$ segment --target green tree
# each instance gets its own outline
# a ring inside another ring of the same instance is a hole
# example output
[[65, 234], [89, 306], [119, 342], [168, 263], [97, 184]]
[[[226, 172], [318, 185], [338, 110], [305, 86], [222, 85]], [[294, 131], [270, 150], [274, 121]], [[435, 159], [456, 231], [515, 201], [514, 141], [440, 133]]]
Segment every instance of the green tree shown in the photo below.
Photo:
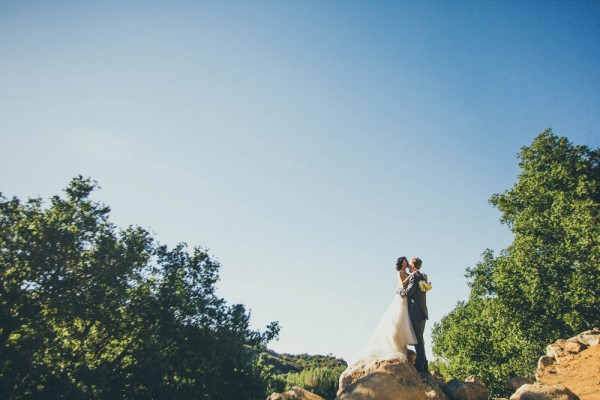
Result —
[[467, 271], [471, 291], [468, 301], [459, 303], [455, 309], [433, 328], [434, 353], [444, 361], [444, 367], [449, 375], [460, 378], [473, 373], [486, 379], [495, 394], [507, 394], [506, 379], [512, 376], [532, 374], [538, 357], [544, 352], [545, 346], [561, 337], [567, 337], [600, 324], [600, 150], [571, 144], [566, 138], [554, 135], [549, 129], [537, 136], [530, 146], [522, 148], [519, 154], [521, 172], [513, 188], [491, 197], [490, 202], [502, 212], [501, 222], [507, 225], [514, 234], [513, 243], [496, 257], [489, 250], [484, 253], [483, 261]]
[[39, 198], [23, 202], [17, 198], [7, 199], [0, 195], [0, 397], [8, 399], [33, 398], [152, 398], [253, 399], [265, 396], [266, 382], [256, 356], [279, 332], [277, 323], [271, 323], [263, 333], [249, 329], [249, 314], [242, 305], [228, 306], [215, 292], [219, 266], [201, 247], [188, 252], [183, 244], [170, 249], [157, 243], [148, 232], [138, 227], [119, 229], [109, 221], [109, 208], [90, 200], [90, 194], [98, 185], [79, 176], [66, 189], [66, 199], [54, 195], [47, 209]]
[[285, 354], [278, 354], [272, 351], [268, 351], [261, 354], [261, 360], [265, 365], [268, 372], [269, 392], [284, 392], [290, 389], [294, 386], [300, 386], [326, 399], [335, 399], [338, 388], [339, 378], [342, 372], [347, 368], [347, 364], [344, 360], [336, 358], [332, 355], [327, 356], [302, 354], [297, 355]]

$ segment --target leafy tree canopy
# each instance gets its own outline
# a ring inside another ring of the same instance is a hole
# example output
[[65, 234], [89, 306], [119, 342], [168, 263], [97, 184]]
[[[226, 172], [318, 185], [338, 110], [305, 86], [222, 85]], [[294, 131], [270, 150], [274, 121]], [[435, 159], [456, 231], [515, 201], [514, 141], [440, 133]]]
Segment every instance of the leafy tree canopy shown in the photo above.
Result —
[[469, 300], [459, 303], [454, 310], [433, 327], [433, 353], [443, 361], [442, 367], [448, 375], [459, 378], [474, 374], [486, 380], [496, 395], [507, 395], [506, 380], [512, 376], [532, 375], [537, 360], [546, 346], [559, 338], [568, 337], [600, 324], [600, 150], [571, 144], [566, 138], [554, 135], [551, 130], [546, 130], [535, 138], [530, 146], [522, 148], [518, 155], [521, 172], [513, 188], [491, 197], [490, 202], [502, 212], [501, 222], [507, 225], [514, 234], [514, 242], [497, 257], [488, 249], [483, 255], [483, 260], [465, 273], [471, 290]]
[[150, 398], [253, 399], [265, 397], [267, 381], [256, 355], [279, 333], [278, 323], [271, 323], [264, 332], [249, 329], [249, 314], [243, 305], [228, 305], [214, 293], [220, 265], [199, 246], [189, 251], [183, 243], [171, 249], [157, 243], [147, 231], [138, 227], [119, 229], [109, 221], [109, 208], [92, 201], [89, 196], [98, 184], [81, 176], [72, 180], [63, 197], [53, 196], [47, 208], [39, 198], [22, 201], [17, 198], [8, 199], [0, 195], [0, 397], [6, 399], [35, 398]]

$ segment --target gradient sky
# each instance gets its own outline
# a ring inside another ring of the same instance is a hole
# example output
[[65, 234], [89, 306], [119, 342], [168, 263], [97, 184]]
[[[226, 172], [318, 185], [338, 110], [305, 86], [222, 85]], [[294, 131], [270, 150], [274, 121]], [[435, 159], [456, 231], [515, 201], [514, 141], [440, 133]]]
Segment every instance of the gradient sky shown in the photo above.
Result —
[[0, 1], [0, 191], [7, 196], [31, 197], [56, 195], [77, 174], [93, 177], [103, 187], [93, 197], [112, 207], [112, 221], [120, 226], [139, 225], [153, 231], [160, 242], [172, 245], [179, 242], [206, 247], [222, 264], [218, 293], [231, 303], [244, 303], [252, 312], [253, 326], [261, 329], [275, 319], [282, 325], [280, 340], [271, 344], [274, 350], [291, 353], [331, 354], [349, 359], [365, 344], [393, 296], [396, 285], [394, 263], [398, 255], [421, 257], [435, 289], [427, 295], [431, 319], [427, 326], [426, 342], [432, 325], [469, 294], [463, 270], [479, 261], [486, 247], [498, 251], [512, 242], [510, 231], [498, 222], [499, 214], [486, 200], [493, 194], [510, 188], [518, 175], [516, 153], [546, 127], [580, 145], [600, 146], [600, 3], [596, 1], [460, 1], [456, 2], [376, 1], [133, 2], [121, 1]]

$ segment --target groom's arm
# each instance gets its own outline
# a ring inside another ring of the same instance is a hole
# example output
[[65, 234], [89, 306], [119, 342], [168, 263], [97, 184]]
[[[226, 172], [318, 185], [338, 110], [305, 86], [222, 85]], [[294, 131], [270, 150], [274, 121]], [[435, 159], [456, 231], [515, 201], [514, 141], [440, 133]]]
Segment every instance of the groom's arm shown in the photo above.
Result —
[[397, 292], [399, 295], [404, 296], [409, 296], [413, 295], [417, 287], [415, 276], [414, 274], [409, 277], [409, 281], [406, 289], [403, 289]]

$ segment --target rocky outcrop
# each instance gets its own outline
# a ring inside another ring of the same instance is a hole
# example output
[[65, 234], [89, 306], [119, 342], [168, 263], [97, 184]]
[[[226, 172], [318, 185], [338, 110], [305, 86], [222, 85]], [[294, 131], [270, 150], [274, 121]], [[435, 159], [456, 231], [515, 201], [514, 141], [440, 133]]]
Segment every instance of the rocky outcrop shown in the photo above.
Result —
[[[600, 400], [600, 382], [599, 378], [600, 364], [600, 329], [596, 328], [582, 333], [566, 340], [562, 339], [555, 342], [547, 347], [547, 354], [539, 358], [538, 367], [536, 374], [537, 384], [549, 387], [559, 385], [575, 394], [582, 400]], [[569, 393], [563, 393], [559, 391], [555, 396], [562, 396], [557, 398], [566, 399]], [[545, 399], [551, 397], [538, 397]]]
[[584, 332], [567, 340], [571, 341], [575, 341], [580, 343], [588, 347], [592, 346], [596, 346], [600, 344], [600, 328], [595, 328]]
[[439, 374], [421, 374], [421, 379], [425, 388], [425, 393], [427, 400], [449, 400], [447, 396], [443, 391], [442, 386], [445, 382], [444, 378]]
[[284, 393], [274, 393], [269, 396], [266, 400], [325, 400], [325, 399], [302, 388], [295, 385], [292, 389]]
[[557, 373], [556, 362], [555, 358], [547, 355], [545, 355], [540, 357], [538, 361], [537, 368], [535, 375], [536, 380], [540, 380], [543, 376]]
[[568, 340], [560, 339], [547, 347], [547, 356], [554, 358], [559, 363], [562, 358], [571, 356], [573, 354], [578, 354], [588, 346], [586, 345], [574, 340]]
[[[517, 390], [522, 386], [526, 384], [532, 384], [536, 381], [533, 378], [529, 377], [512, 377], [508, 382], [509, 386], [512, 390], [516, 391]], [[539, 367], [539, 362], [538, 365]]]
[[[414, 367], [414, 352], [410, 351], [407, 356], [400, 354], [388, 359], [367, 359], [356, 362], [343, 372], [339, 380], [339, 389], [336, 400], [488, 400], [488, 392], [484, 383], [475, 376], [468, 377], [465, 381], [453, 380], [446, 382], [444, 377], [438, 373], [418, 374]], [[590, 370], [590, 361], [600, 359], [600, 329], [595, 328], [568, 339], [560, 339], [548, 346], [546, 354], [539, 358], [536, 374], [537, 382], [529, 377], [514, 377], [507, 383], [515, 392], [509, 400], [580, 400], [574, 390], [581, 396], [581, 400], [595, 400], [600, 399], [597, 395], [596, 382], [600, 388], [600, 383], [593, 371], [597, 371], [598, 363]], [[323, 398], [299, 387], [293, 387], [290, 391], [283, 393], [274, 393], [266, 400], [324, 400]], [[573, 390], [564, 385], [569, 374], [573, 375], [569, 384]], [[587, 371], [577, 370], [574, 365], [583, 366]], [[593, 375], [587, 376], [588, 371]]]
[[431, 371], [431, 377], [436, 380], [439, 384], [443, 384], [446, 383], [446, 379], [440, 372], [436, 371]]
[[340, 377], [339, 388], [337, 400], [448, 400], [488, 400], [488, 392], [484, 383], [478, 377], [470, 376], [464, 381], [452, 380], [446, 383], [445, 379], [440, 373], [418, 373], [408, 358], [401, 355], [395, 358], [361, 360], [347, 368]]
[[448, 397], [453, 400], [488, 400], [488, 392], [484, 383], [478, 378], [474, 376], [469, 376], [465, 381], [461, 381], [454, 379], [443, 385], [443, 390]]
[[545, 376], [558, 373], [560, 369], [560, 364], [572, 360], [575, 355], [578, 354], [590, 346], [597, 346], [600, 342], [600, 329], [596, 328], [585, 332], [566, 340], [561, 338], [547, 347], [546, 355], [539, 358], [535, 376], [538, 381]]
[[389, 359], [371, 359], [361, 360], [352, 365], [341, 374], [337, 400], [398, 400], [400, 393], [403, 400], [426, 400], [425, 387], [419, 374], [405, 356], [400, 356]]
[[510, 398], [510, 400], [581, 400], [578, 396], [569, 389], [563, 385], [545, 385], [537, 383], [533, 384], [527, 384], [520, 387]]

